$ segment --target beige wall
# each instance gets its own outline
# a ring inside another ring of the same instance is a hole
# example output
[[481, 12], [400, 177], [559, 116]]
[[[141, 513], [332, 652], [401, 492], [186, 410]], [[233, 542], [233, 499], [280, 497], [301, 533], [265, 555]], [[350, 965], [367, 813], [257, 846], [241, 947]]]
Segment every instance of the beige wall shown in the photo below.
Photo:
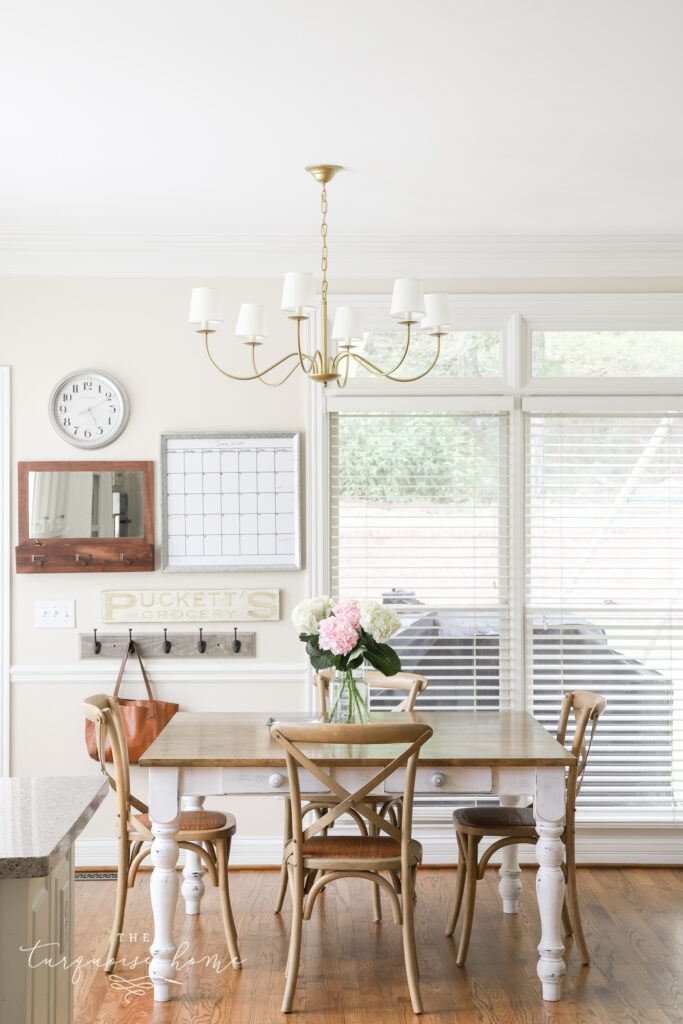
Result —
[[[83, 367], [109, 371], [123, 381], [131, 400], [131, 421], [121, 438], [97, 455], [108, 459], [151, 459], [157, 464], [157, 545], [160, 539], [159, 504], [159, 434], [169, 430], [305, 430], [306, 382], [297, 374], [280, 390], [230, 382], [212, 369], [202, 351], [203, 342], [186, 323], [191, 282], [183, 279], [67, 278], [0, 278], [0, 365], [11, 366], [13, 486], [17, 460], [88, 458], [56, 436], [48, 421], [47, 399], [59, 376]], [[274, 682], [251, 674], [249, 681], [193, 682], [194, 662], [187, 662], [186, 680], [155, 685], [158, 697], [178, 701], [185, 710], [220, 709], [297, 710], [306, 706], [305, 661], [289, 619], [293, 605], [306, 594], [305, 573], [163, 575], [158, 571], [153, 574], [101, 575], [14, 575], [12, 581], [12, 663], [21, 673], [36, 665], [36, 682], [16, 682], [12, 687], [12, 774], [76, 774], [96, 770], [84, 752], [81, 700], [91, 692], [113, 687], [116, 665], [98, 663], [92, 679], [87, 676], [93, 663], [77, 661], [77, 633], [100, 625], [100, 591], [121, 585], [148, 588], [167, 586], [213, 587], [218, 585], [275, 586], [281, 590], [281, 622], [257, 624], [257, 665], [280, 664], [291, 667], [286, 682]], [[231, 337], [240, 299], [266, 304], [273, 348], [283, 354], [291, 348], [291, 326], [279, 310], [280, 281], [220, 281], [226, 303], [226, 326], [215, 338], [215, 352], [246, 373], [245, 350]], [[425, 282], [428, 288], [467, 292], [681, 291], [683, 281], [670, 279], [439, 281]], [[231, 800], [241, 836], [277, 833], [280, 811], [276, 801]], [[76, 630], [35, 630], [34, 601], [62, 597], [76, 600]], [[112, 807], [106, 804], [87, 828], [85, 837], [112, 836]], [[337, 291], [390, 291], [390, 282], [335, 281]], [[60, 666], [68, 681], [49, 682], [40, 666]], [[144, 772], [135, 772], [134, 784], [141, 796], [145, 790]], [[12, 541], [16, 543], [16, 516], [14, 512]]]
[[[305, 430], [305, 381], [295, 376], [283, 388], [268, 390], [258, 383], [238, 384], [221, 377], [208, 363], [201, 338], [186, 324], [191, 282], [186, 280], [33, 278], [0, 280], [0, 365], [11, 366], [12, 452], [13, 489], [18, 460], [106, 458], [155, 460], [156, 468], [156, 543], [160, 543], [159, 435], [166, 430]], [[96, 689], [112, 689], [116, 671], [115, 662], [96, 663], [97, 675], [91, 682], [81, 674], [92, 662], [78, 664], [77, 633], [100, 626], [101, 590], [122, 587], [161, 587], [272, 586], [281, 589], [281, 622], [256, 624], [258, 663], [300, 663], [301, 682], [278, 684], [263, 682], [192, 683], [193, 662], [188, 662], [187, 681], [155, 685], [159, 698], [177, 700], [183, 709], [274, 709], [305, 707], [305, 662], [289, 618], [293, 605], [305, 595], [305, 572], [164, 575], [158, 570], [153, 574], [72, 574], [12, 575], [12, 666], [72, 666], [80, 675], [74, 683], [15, 683], [12, 687], [12, 774], [75, 774], [96, 770], [84, 752], [81, 700]], [[50, 391], [60, 376], [82, 367], [112, 372], [126, 386], [131, 402], [130, 421], [121, 438], [94, 456], [66, 444], [51, 429], [46, 408]], [[246, 350], [232, 338], [232, 328], [241, 298], [266, 304], [273, 347], [283, 353], [291, 349], [290, 324], [279, 311], [280, 281], [233, 281], [224, 289], [227, 327], [215, 337], [215, 350], [247, 374]], [[76, 600], [76, 630], [35, 630], [34, 601], [62, 597]], [[262, 818], [233, 800], [241, 835], [258, 833]], [[112, 835], [112, 809], [104, 804], [84, 835]], [[142, 770], [135, 784], [141, 792], [145, 786]], [[13, 509], [13, 544], [18, 533]], [[99, 674], [110, 673], [108, 684]]]

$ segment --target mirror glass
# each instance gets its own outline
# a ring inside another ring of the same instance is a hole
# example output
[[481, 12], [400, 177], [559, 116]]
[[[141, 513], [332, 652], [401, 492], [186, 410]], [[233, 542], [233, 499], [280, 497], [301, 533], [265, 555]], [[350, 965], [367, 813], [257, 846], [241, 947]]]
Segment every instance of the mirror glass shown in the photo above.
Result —
[[28, 473], [29, 529], [31, 538], [116, 538], [144, 536], [143, 508], [143, 475], [142, 471], [122, 472], [96, 471], [70, 471], [32, 472]]

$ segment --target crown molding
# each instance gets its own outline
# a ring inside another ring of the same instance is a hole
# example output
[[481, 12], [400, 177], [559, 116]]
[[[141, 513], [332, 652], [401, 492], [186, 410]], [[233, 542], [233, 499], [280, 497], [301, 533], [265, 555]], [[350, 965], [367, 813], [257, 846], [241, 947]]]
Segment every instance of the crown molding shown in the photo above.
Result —
[[[683, 277], [683, 235], [521, 235], [501, 236], [347, 235], [331, 239], [331, 269], [336, 277], [357, 278], [414, 275], [425, 278], [622, 277]], [[0, 276], [21, 276], [250, 277], [278, 277], [293, 266], [315, 270], [320, 262], [317, 238], [306, 235], [257, 235], [85, 234], [35, 231], [31, 232], [0, 232]]]

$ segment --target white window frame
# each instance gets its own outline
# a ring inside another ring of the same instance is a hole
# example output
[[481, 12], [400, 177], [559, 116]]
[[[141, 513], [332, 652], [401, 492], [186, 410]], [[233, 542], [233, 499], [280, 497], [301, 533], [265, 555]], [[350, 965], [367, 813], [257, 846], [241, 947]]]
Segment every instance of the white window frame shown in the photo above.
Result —
[[[456, 330], [502, 330], [502, 378], [426, 378], [411, 385], [373, 379], [350, 379], [345, 388], [308, 386], [307, 502], [308, 594], [329, 593], [330, 579], [329, 449], [328, 414], [333, 410], [391, 407], [407, 410], [447, 407], [451, 411], [500, 411], [503, 398], [510, 413], [510, 607], [511, 707], [521, 709], [528, 706], [525, 636], [525, 479], [524, 422], [527, 411], [618, 413], [683, 410], [683, 378], [531, 378], [531, 331], [536, 330], [683, 330], [683, 293], [565, 294], [450, 294]], [[359, 305], [363, 325], [369, 329], [391, 326], [389, 295], [330, 294], [329, 301], [332, 312], [337, 305]], [[310, 333], [311, 349], [318, 347], [319, 327], [312, 319]]]

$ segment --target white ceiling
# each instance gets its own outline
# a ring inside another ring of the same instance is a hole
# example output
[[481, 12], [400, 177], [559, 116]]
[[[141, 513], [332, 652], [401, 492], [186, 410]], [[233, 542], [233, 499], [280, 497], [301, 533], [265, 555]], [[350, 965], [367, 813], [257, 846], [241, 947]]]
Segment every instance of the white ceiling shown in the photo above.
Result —
[[349, 169], [330, 186], [330, 241], [345, 236], [581, 235], [683, 234], [683, 59], [683, 3], [679, 0], [346, 0], [334, 4], [320, 0], [122, 0], [109, 4], [87, 0], [24, 0], [5, 6], [0, 27], [0, 86], [3, 152], [0, 161], [0, 232], [53, 232], [100, 235], [305, 235], [319, 230], [318, 187], [302, 170], [309, 161], [339, 162]]

